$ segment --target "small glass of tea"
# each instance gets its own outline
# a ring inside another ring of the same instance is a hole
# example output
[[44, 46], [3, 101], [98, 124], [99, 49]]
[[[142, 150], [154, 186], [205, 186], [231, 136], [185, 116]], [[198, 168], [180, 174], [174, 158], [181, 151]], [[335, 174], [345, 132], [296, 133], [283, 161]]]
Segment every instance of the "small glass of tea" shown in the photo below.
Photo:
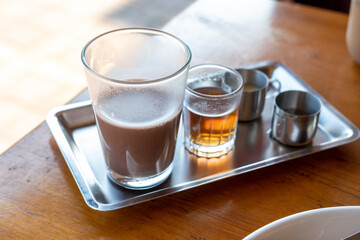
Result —
[[183, 110], [184, 132], [184, 146], [192, 153], [204, 157], [217, 157], [227, 153], [234, 145], [236, 135], [238, 115], [238, 109], [243, 89], [243, 80], [240, 74], [235, 70], [224, 66], [213, 64], [204, 64], [192, 67], [189, 71]]

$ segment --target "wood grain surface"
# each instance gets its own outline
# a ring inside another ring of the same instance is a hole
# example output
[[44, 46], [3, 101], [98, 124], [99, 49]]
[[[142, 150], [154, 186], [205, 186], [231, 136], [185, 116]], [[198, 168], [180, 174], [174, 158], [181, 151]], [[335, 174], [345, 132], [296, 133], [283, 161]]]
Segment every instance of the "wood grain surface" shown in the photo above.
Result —
[[[101, 212], [90, 209], [85, 203], [69, 170], [46, 124], [42, 124], [8, 151], [0, 157], [0, 239], [240, 239], [266, 224], [288, 215], [307, 210], [333, 206], [360, 205], [360, 141], [220, 181], [115, 211]], [[347, 15], [300, 5], [270, 1], [239, 1], [235, 0], [217, 1], [200, 0], [168, 23], [164, 29], [182, 38], [193, 50], [193, 64], [204, 63], [217, 63], [235, 67], [264, 60], [274, 60], [284, 63], [354, 123], [360, 127], [360, 69], [351, 58], [346, 48], [345, 37]], [[84, 92], [77, 100], [88, 98]]]

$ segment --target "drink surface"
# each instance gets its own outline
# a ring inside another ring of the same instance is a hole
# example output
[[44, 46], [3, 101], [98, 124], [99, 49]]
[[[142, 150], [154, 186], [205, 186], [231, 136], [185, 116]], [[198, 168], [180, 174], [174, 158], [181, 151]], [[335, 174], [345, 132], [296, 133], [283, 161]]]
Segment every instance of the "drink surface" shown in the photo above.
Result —
[[210, 95], [223, 95], [229, 93], [221, 88], [215, 87], [200, 87], [202, 88], [197, 88], [193, 90], [199, 93]]
[[[189, 138], [193, 143], [204, 146], [216, 146], [221, 145], [227, 142], [233, 138], [236, 130], [238, 110], [236, 109], [232, 111], [219, 114], [204, 114], [199, 111], [195, 111], [187, 105], [183, 111], [184, 122], [185, 132], [185, 137]], [[219, 95], [228, 93], [222, 89], [213, 87], [207, 89], [205, 88], [195, 89], [195, 91], [206, 94]]]
[[141, 90], [129, 90], [125, 91], [111, 92], [99, 98], [98, 103], [98, 109], [97, 114], [101, 116], [116, 125], [140, 128], [147, 128], [151, 126], [160, 124], [178, 113], [178, 103], [170, 96], [165, 92], [159, 91], [155, 89], [147, 89], [145, 88]]
[[259, 87], [253, 84], [245, 84], [244, 86], [244, 90], [245, 92], [249, 92], [256, 91], [260, 89]]
[[107, 164], [110, 169], [123, 176], [132, 177], [148, 177], [160, 173], [168, 167], [172, 161], [175, 149], [178, 124], [181, 110], [175, 110], [179, 107], [163, 92], [147, 89], [140, 92], [121, 92], [104, 97], [99, 100], [99, 105], [96, 116], [103, 147], [105, 159]]

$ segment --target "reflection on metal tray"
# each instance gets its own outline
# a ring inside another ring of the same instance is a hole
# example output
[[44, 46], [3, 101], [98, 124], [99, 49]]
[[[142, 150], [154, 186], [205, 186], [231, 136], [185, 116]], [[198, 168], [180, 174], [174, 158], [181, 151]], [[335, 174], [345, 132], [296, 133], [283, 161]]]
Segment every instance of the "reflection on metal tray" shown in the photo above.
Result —
[[272, 79], [277, 79], [281, 84], [281, 91], [294, 89], [307, 91], [317, 95], [322, 100], [322, 109], [320, 117], [318, 130], [312, 144], [300, 148], [285, 147], [269, 137], [269, 132], [274, 98], [274, 94], [269, 93], [261, 119], [246, 123], [239, 123], [236, 141], [234, 150], [227, 155], [219, 158], [207, 159], [197, 157], [188, 153], [183, 147], [181, 129], [174, 159], [174, 169], [169, 179], [157, 187], [149, 190], [137, 191], [124, 189], [113, 184], [107, 177], [105, 173], [105, 166], [100, 143], [95, 123], [94, 115], [90, 101], [68, 105], [56, 108], [49, 112], [46, 120], [59, 147], [87, 204], [93, 209], [105, 211], [117, 209], [167, 195], [217, 180], [254, 170], [309, 154], [341, 145], [354, 141], [359, 137], [359, 131], [353, 124], [282, 64], [274, 62], [264, 62], [244, 67], [260, 69]]

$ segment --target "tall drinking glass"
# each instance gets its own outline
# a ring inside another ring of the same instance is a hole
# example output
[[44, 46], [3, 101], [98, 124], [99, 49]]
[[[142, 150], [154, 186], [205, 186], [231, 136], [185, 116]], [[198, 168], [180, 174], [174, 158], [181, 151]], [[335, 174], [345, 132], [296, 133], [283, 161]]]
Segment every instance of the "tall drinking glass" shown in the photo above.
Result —
[[96, 37], [86, 44], [82, 52], [82, 61], [84, 65], [86, 77], [94, 111], [98, 130], [107, 167], [107, 174], [112, 181], [126, 188], [133, 189], [147, 189], [155, 186], [165, 181], [172, 171], [178, 126], [183, 102], [191, 55], [189, 47], [177, 37], [155, 29], [135, 28], [131, 29], [121, 29], [108, 32]]

